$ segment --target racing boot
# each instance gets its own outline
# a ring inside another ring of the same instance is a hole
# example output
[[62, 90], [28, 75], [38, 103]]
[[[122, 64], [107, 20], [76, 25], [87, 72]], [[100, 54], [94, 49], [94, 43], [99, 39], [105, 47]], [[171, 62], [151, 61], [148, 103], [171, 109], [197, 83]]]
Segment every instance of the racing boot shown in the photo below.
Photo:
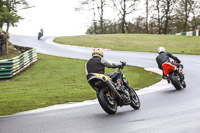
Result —
[[162, 76], [163, 79], [167, 79], [168, 78], [166, 74], [165, 76], [164, 72]]

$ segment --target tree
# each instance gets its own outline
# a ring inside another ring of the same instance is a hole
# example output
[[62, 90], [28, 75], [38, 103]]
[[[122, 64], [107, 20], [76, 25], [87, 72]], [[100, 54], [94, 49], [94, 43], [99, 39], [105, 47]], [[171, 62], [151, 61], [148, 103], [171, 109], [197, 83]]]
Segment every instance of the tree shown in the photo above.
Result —
[[192, 10], [193, 4], [194, 1], [192, 0], [179, 0], [178, 2], [178, 6], [176, 10], [177, 14], [178, 15], [182, 16], [179, 18], [182, 19], [183, 23], [183, 30], [185, 33], [188, 29], [188, 23], [190, 15], [191, 14], [193, 9]]
[[3, 22], [3, 14], [4, 16], [5, 10], [7, 8], [4, 7], [5, 3], [4, 1], [0, 0], [0, 28], [2, 29], [4, 23]]
[[111, 0], [114, 6], [114, 9], [118, 11], [119, 12], [118, 15], [120, 19], [121, 23], [121, 32], [124, 33], [125, 33], [126, 21], [126, 19], [127, 15], [133, 13], [134, 9], [135, 11], [135, 6], [138, 4], [136, 3], [140, 1], [138, 0]]
[[160, 12], [161, 14], [161, 10], [160, 7], [161, 9], [160, 4], [160, 0], [156, 0], [156, 4], [157, 16], [158, 30], [158, 34], [161, 34], [161, 24], [163, 16], [161, 18]]
[[176, 3], [177, 0], [161, 0], [162, 4], [161, 7], [162, 5], [162, 11], [164, 14], [164, 20], [165, 18], [164, 27], [164, 34], [168, 34], [169, 24], [169, 22], [171, 18], [170, 14], [171, 16], [172, 11], [174, 11], [174, 7]]
[[146, 0], [146, 33], [150, 32], [147, 30], [149, 30], [148, 25], [150, 24], [148, 24], [149, 10], [149, 0]]
[[[93, 24], [93, 26], [90, 26], [90, 30], [86, 32], [89, 32], [94, 31], [94, 34], [98, 33], [96, 31], [96, 26], [97, 28], [96, 24], [97, 26], [96, 21], [96, 11], [95, 4], [95, 0], [80, 0], [79, 3], [80, 3], [79, 7], [76, 7], [75, 10], [76, 11], [80, 12], [83, 11], [89, 12], [92, 11], [93, 16], [92, 20]], [[94, 28], [94, 30], [91, 30], [91, 28]]]
[[104, 9], [106, 5], [106, 4], [105, 0], [100, 0], [100, 4], [99, 5], [97, 1], [97, 8], [99, 13], [100, 21], [101, 34], [105, 33], [104, 32], [104, 17], [103, 19], [104, 13]]
[[146, 18], [141, 16], [139, 16], [135, 19], [137, 20], [133, 23], [133, 26], [132, 33], [146, 33]]
[[95, 28], [94, 30], [96, 35], [97, 32], [96, 31], [95, 29], [98, 28], [96, 27], [97, 25], [96, 15], [98, 12], [100, 26], [101, 32], [99, 33], [103, 34], [104, 32], [104, 10], [107, 4], [106, 5], [106, 0], [81, 0], [80, 3], [79, 7], [74, 9], [76, 10], [74, 11], [87, 11], [85, 12], [92, 11], [93, 13], [93, 20], [92, 20], [94, 25], [93, 28]]
[[[108, 20], [104, 19], [104, 34], [109, 34], [120, 33], [120, 28], [121, 26], [119, 22], [115, 21]], [[87, 29], [86, 34], [94, 34], [94, 26], [92, 25]], [[101, 29], [100, 24], [97, 24], [96, 26], [97, 32], [96, 30], [97, 34], [99, 34], [101, 33]]]
[[191, 12], [192, 12], [192, 22], [191, 20], [192, 29], [194, 30], [198, 28], [200, 27], [198, 27], [200, 23], [200, 1], [198, 0], [193, 0]]
[[9, 30], [10, 26], [15, 26], [17, 22], [18, 23], [21, 18], [22, 20], [22, 17], [17, 14], [18, 12], [18, 10], [22, 10], [24, 9], [31, 8], [27, 2], [25, 1], [27, 0], [7, 0], [3, 1], [0, 1], [0, 6], [2, 7], [1, 10], [3, 11], [0, 15], [0, 26], [6, 25], [6, 53], [8, 57], [8, 38]]

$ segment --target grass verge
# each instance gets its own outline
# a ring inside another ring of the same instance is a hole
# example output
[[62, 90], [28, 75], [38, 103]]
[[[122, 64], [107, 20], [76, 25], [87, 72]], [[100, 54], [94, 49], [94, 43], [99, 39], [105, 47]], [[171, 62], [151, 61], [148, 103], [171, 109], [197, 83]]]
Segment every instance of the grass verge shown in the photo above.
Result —
[[[11, 44], [9, 44], [8, 51], [8, 57], [4, 52], [3, 56], [0, 52], [0, 60], [2, 60], [15, 57], [21, 54], [21, 52], [20, 52], [15, 49], [14, 48]], [[5, 50], [5, 49], [4, 48], [4, 50]]]
[[[58, 57], [41, 54], [38, 54], [40, 61], [36, 63], [30, 68], [21, 74], [15, 77], [9, 81], [0, 82], [0, 115], [7, 115], [19, 112], [42, 107], [69, 102], [77, 102], [96, 98], [95, 91], [91, 88], [87, 82], [85, 74], [85, 66], [86, 60], [81, 60]], [[151, 74], [151, 75], [142, 68], [136, 67], [126, 66], [123, 71], [130, 83], [133, 88], [142, 88], [148, 86], [157, 82], [161, 79], [159, 75], [155, 74]], [[114, 71], [113, 69], [106, 69], [107, 73]]]
[[166, 50], [173, 53], [182, 54], [187, 54], [200, 55], [200, 37], [188, 36], [165, 35], [160, 35], [144, 34], [106, 34], [102, 35], [94, 35], [74, 36], [62, 37], [58, 37], [53, 41], [63, 44], [92, 47], [102, 48], [106, 48], [114, 50], [127, 51], [148, 52], [157, 52], [157, 48], [161, 46], [167, 47], [166, 48]]

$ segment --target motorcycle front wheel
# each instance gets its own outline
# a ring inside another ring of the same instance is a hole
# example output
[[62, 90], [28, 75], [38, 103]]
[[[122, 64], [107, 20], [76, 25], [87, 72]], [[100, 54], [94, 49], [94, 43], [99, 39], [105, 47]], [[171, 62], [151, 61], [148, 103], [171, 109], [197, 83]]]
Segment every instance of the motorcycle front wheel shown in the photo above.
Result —
[[100, 93], [97, 93], [98, 100], [101, 106], [106, 113], [111, 114], [115, 114], [117, 111], [117, 103], [111, 91], [105, 88], [102, 89], [98, 92]]
[[140, 101], [138, 96], [134, 90], [134, 89], [131, 88], [130, 92], [130, 96], [131, 100], [130, 106], [135, 109], [139, 109], [140, 107]]
[[183, 88], [186, 88], [186, 84], [184, 80], [183, 79], [182, 84]]

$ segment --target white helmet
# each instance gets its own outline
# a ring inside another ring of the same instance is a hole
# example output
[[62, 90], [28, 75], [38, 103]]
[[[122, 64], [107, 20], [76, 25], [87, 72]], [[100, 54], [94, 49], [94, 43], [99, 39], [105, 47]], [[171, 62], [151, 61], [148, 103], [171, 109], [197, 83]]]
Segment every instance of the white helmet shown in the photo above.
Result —
[[158, 53], [165, 52], [165, 48], [163, 47], [159, 47], [158, 49]]

